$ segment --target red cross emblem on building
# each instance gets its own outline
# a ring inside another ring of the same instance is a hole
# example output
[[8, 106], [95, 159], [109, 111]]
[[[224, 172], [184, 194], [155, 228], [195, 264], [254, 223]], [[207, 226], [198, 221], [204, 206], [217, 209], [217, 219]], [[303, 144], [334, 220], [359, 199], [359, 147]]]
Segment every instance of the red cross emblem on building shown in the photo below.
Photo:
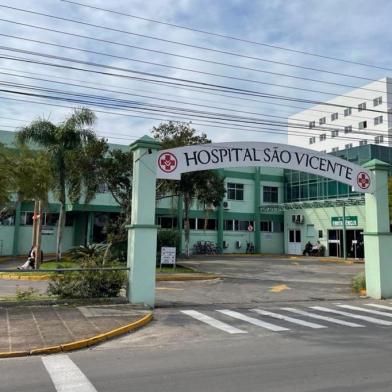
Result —
[[177, 167], [177, 158], [171, 153], [164, 153], [160, 155], [158, 160], [158, 164], [161, 170], [167, 173], [170, 173], [174, 171]]
[[370, 178], [368, 174], [364, 172], [360, 172], [357, 177], [357, 182], [358, 186], [362, 189], [366, 189], [369, 188], [371, 182]]

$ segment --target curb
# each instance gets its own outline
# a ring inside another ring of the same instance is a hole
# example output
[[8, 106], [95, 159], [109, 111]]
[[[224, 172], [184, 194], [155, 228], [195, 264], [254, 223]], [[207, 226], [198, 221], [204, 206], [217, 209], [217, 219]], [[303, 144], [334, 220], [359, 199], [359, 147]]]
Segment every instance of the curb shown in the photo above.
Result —
[[[165, 275], [161, 274], [157, 274], [156, 281], [181, 281], [202, 280], [208, 280], [220, 278], [219, 276], [213, 275], [201, 275], [193, 274], [187, 273], [189, 274], [169, 274]], [[52, 275], [36, 275], [32, 276], [28, 275], [8, 274], [0, 274], [0, 280], [10, 280], [33, 281], [44, 281], [49, 280]]]
[[138, 329], [146, 325], [153, 320], [153, 313], [148, 313], [137, 321], [101, 334], [88, 338], [68, 343], [47, 347], [40, 348], [27, 351], [0, 352], [0, 358], [11, 358], [38, 355], [47, 355], [62, 352], [67, 352], [93, 346], [97, 344], [110, 339]]
[[164, 275], [157, 275], [156, 280], [157, 281], [186, 281], [207, 280], [211, 280], [220, 279], [223, 277], [216, 275], [201, 275], [193, 274], [187, 273], [189, 274], [180, 275], [180, 274], [174, 275], [176, 274], [170, 275], [172, 274]]
[[8, 273], [1, 274], [0, 272], [0, 280], [14, 280], [33, 281], [40, 281], [49, 280], [52, 275], [45, 274], [29, 275], [21, 275], [13, 273], [7, 274]]

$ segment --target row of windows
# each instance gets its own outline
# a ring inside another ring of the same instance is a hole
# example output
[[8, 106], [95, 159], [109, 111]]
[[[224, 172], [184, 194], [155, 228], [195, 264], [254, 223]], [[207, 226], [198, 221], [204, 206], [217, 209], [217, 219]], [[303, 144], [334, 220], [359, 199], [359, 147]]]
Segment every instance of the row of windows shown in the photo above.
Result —
[[[360, 112], [367, 109], [367, 104], [368, 103], [365, 102], [358, 104], [358, 112]], [[381, 96], [374, 99], [373, 100], [373, 107], [375, 107], [381, 104], [382, 104], [382, 98]], [[350, 116], [352, 113], [352, 107], [344, 109], [344, 117]], [[339, 112], [336, 112], [331, 114], [331, 121], [333, 121], [338, 120], [339, 116]], [[319, 119], [319, 125], [323, 125], [326, 124], [326, 117], [323, 117]], [[310, 129], [315, 127], [316, 126], [316, 122], [315, 121], [311, 121], [310, 123], [309, 121], [309, 127]]]
[[[193, 230], [210, 230], [214, 231], [218, 230], [218, 222], [216, 219], [194, 218], [189, 219], [190, 229]], [[251, 226], [254, 228], [254, 221], [242, 220], [224, 220], [224, 231], [248, 231], [248, 227]], [[260, 232], [283, 232], [283, 226], [280, 222], [270, 221], [260, 221]], [[170, 229], [177, 228], [177, 218], [173, 217], [158, 216], [156, 221], [158, 225], [165, 229]], [[183, 227], [184, 229], [184, 222]]]
[[[229, 200], [244, 201], [244, 184], [234, 183], [227, 183], [227, 199]], [[278, 187], [268, 186], [263, 186], [263, 201], [266, 203], [278, 203]]]
[[[374, 118], [374, 125], [378, 125], [383, 123], [383, 116], [379, 116]], [[358, 128], [361, 129], [366, 129], [368, 124], [367, 125], [367, 121], [363, 121], [358, 123]], [[344, 128], [344, 132], [345, 134], [352, 133], [352, 126], [345, 126]], [[339, 135], [339, 130], [331, 130], [331, 136], [332, 138], [340, 136]], [[323, 141], [327, 139], [327, 135], [324, 133], [319, 136], [319, 141]], [[316, 137], [313, 136], [309, 138], [309, 144], [314, 144], [316, 141]]]
[[[58, 222], [59, 218], [59, 214], [57, 213], [43, 213], [43, 217], [42, 224], [44, 226], [56, 226]], [[34, 213], [32, 212], [22, 212], [21, 215], [20, 220], [20, 224], [23, 225], [33, 225], [33, 219]], [[72, 226], [73, 224], [73, 216], [69, 214], [66, 214], [65, 223], [66, 226]]]
[[[380, 144], [384, 143], [384, 137], [383, 135], [379, 135], [374, 138], [374, 143], [376, 144]], [[359, 141], [359, 146], [363, 146], [368, 144], [368, 140], [366, 139], [364, 139]], [[353, 147], [353, 143], [349, 143], [345, 145], [345, 149], [349, 149]], [[339, 151], [339, 147], [333, 147], [331, 151], [334, 152], [335, 152]], [[320, 152], [322, 152], [326, 153], [326, 150], [324, 150]]]

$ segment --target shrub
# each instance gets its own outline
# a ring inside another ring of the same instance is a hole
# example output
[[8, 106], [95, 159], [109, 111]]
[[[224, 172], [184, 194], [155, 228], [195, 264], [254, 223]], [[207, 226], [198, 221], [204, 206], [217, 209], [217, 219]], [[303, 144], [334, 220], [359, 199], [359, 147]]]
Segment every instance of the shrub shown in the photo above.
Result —
[[71, 259], [76, 260], [88, 258], [92, 258], [96, 257], [97, 258], [104, 255], [108, 247], [108, 244], [95, 243], [94, 244], [90, 244], [85, 246], [83, 245], [74, 248], [70, 250], [67, 254]]
[[61, 298], [91, 298], [114, 297], [118, 296], [126, 280], [126, 275], [125, 271], [111, 270], [95, 270], [91, 268], [108, 267], [115, 267], [120, 265], [115, 262], [105, 263], [102, 256], [97, 257], [87, 257], [81, 260], [81, 267], [84, 270], [79, 272], [65, 273], [62, 275], [56, 275], [52, 277], [49, 283], [48, 292], [49, 295], [55, 295]]
[[163, 247], [175, 247], [177, 248], [177, 252], [179, 251], [178, 247], [179, 243], [179, 234], [177, 230], [163, 229], [162, 229], [158, 231], [157, 240], [157, 251], [160, 252], [162, 246]]
[[358, 293], [362, 290], [366, 290], [366, 283], [365, 274], [363, 273], [361, 273], [357, 275], [352, 279], [352, 287], [353, 291]]

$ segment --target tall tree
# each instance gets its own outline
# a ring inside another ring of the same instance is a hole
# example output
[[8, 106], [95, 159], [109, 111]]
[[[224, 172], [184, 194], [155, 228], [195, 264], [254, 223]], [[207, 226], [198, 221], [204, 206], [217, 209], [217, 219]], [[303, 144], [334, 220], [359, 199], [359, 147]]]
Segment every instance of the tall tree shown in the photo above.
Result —
[[[222, 200], [225, 194], [224, 180], [217, 172], [211, 171], [203, 171], [201, 172], [183, 173], [180, 181], [162, 181], [160, 185], [160, 190], [171, 195], [183, 195], [184, 205], [184, 219], [185, 251], [186, 255], [190, 256], [190, 224], [189, 217], [192, 204], [195, 201], [205, 207], [212, 205], [217, 206]], [[152, 131], [154, 137], [160, 141], [163, 149], [171, 148], [189, 145], [205, 144], [212, 143], [205, 133], [198, 135], [196, 130], [186, 123], [176, 123], [170, 122], [168, 123], [161, 123], [158, 127], [154, 127]], [[182, 221], [177, 223], [181, 225]]]
[[71, 202], [75, 202], [79, 200], [83, 190], [86, 195], [86, 203], [91, 196], [89, 178], [91, 174], [80, 171], [76, 177], [71, 174], [75, 173], [72, 169], [75, 160], [77, 156], [76, 152], [81, 153], [90, 143], [94, 143], [98, 140], [91, 127], [97, 118], [91, 110], [83, 108], [76, 110], [62, 122], [56, 125], [49, 121], [42, 118], [33, 122], [29, 125], [23, 128], [18, 134], [18, 139], [20, 143], [32, 142], [47, 151], [50, 159], [54, 181], [54, 192], [60, 204], [60, 210], [57, 233], [56, 250], [56, 260], [59, 261], [61, 257], [62, 247], [62, 238], [65, 224], [66, 202], [67, 191]]

